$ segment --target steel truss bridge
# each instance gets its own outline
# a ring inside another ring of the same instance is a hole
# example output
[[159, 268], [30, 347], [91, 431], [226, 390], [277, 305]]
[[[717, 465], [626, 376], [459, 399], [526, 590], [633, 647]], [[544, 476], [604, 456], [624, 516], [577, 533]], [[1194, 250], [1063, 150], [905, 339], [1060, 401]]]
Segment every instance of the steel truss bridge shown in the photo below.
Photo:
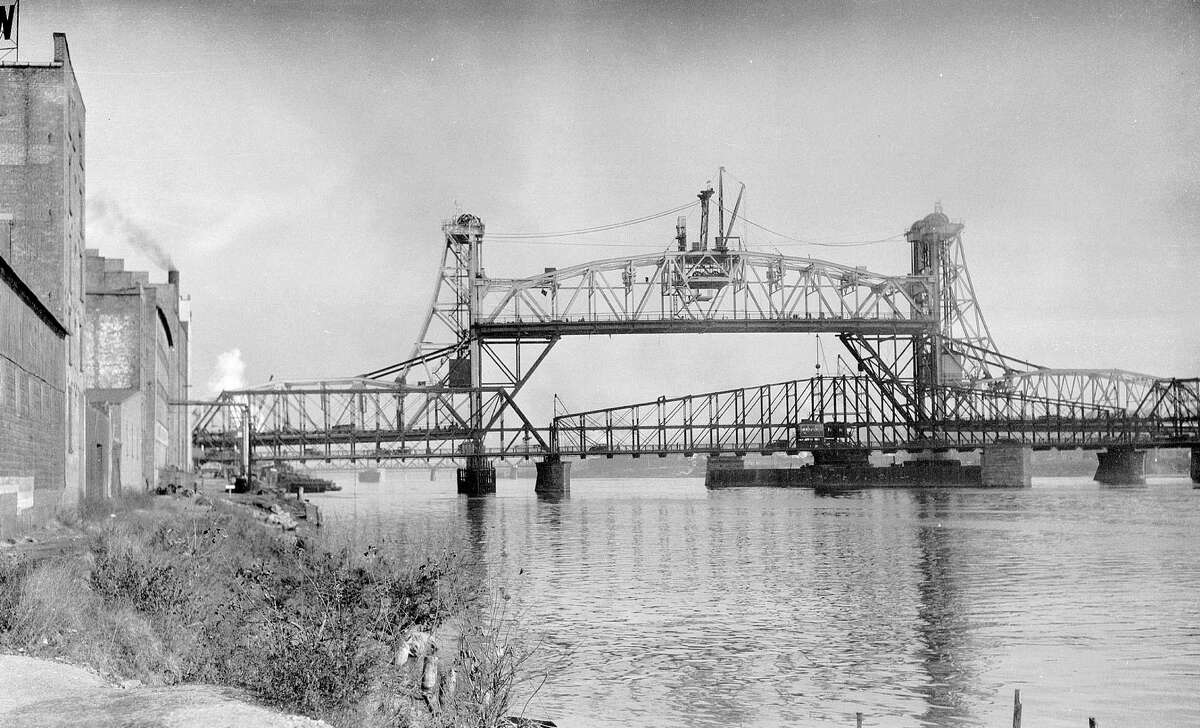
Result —
[[[719, 224], [709, 246], [709, 189], [700, 192], [700, 237], [690, 240], [681, 217], [671, 247], [662, 253], [600, 260], [513, 279], [489, 278], [482, 265], [484, 223], [466, 214], [445, 223], [443, 253], [423, 328], [408, 360], [347, 379], [278, 383], [223, 393], [194, 417], [193, 443], [215, 458], [249, 446], [257, 459], [286, 461], [453, 462], [484, 469], [494, 458], [794, 452], [836, 449], [915, 450], [976, 449], [1001, 439], [1043, 448], [1138, 446], [1200, 446], [1200, 380], [1166, 378], [1114, 370], [1053, 370], [999, 353], [980, 310], [965, 259], [961, 225], [938, 210], [911, 225], [906, 235], [912, 254], [909, 273], [888, 275], [817, 259], [743, 250], [733, 233], [737, 203], [726, 226], [722, 194]], [[532, 422], [517, 404], [523, 387], [563, 336], [668, 333], [823, 333], [836, 335], [858, 367], [856, 376], [820, 377], [556, 416], [548, 426]]]

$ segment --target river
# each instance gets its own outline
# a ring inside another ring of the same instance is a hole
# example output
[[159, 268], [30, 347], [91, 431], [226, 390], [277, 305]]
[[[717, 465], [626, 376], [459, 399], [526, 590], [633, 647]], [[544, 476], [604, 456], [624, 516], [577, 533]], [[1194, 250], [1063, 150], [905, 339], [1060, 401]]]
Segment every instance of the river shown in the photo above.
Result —
[[1014, 689], [1021, 689], [1025, 726], [1078, 728], [1094, 715], [1102, 726], [1200, 726], [1200, 494], [1186, 478], [1158, 478], [1141, 487], [1110, 487], [1079, 478], [1036, 478], [1031, 490], [879, 489], [824, 496], [811, 490], [762, 488], [707, 491], [699, 479], [574, 479], [570, 498], [556, 503], [538, 501], [531, 480], [500, 480], [496, 497], [469, 500], [455, 495], [452, 469], [431, 482], [426, 472], [387, 471], [381, 484], [357, 484], [351, 472], [336, 476], [344, 491], [309, 496], [322, 507], [329, 535], [364, 545], [454, 533], [480, 558], [494, 584], [507, 586], [526, 632], [543, 640], [533, 668], [549, 675], [526, 711], [567, 728], [622, 726], [854, 726], [857, 711], [867, 726], [1010, 726]]

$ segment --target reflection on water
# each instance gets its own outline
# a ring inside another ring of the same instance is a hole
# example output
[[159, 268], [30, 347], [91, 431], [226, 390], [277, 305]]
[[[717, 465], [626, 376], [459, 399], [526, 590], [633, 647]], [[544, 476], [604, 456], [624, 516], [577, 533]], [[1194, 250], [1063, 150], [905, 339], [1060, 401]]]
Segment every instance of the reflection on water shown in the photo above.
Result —
[[1104, 488], [1083, 480], [1047, 479], [1030, 490], [866, 490], [833, 495], [786, 489], [705, 490], [700, 480], [575, 480], [570, 498], [556, 503], [537, 501], [530, 482], [502, 481], [496, 498], [459, 499], [449, 478], [432, 482], [392, 472], [383, 484], [357, 484], [347, 477], [343, 492], [312, 496], [323, 508], [328, 531], [363, 544], [397, 539], [419, 542], [452, 534], [491, 579], [518, 592], [526, 628], [544, 637], [547, 657], [566, 655], [528, 711], [569, 727], [629, 725], [694, 726], [853, 725], [855, 711], [865, 712], [868, 725], [915, 726], [1005, 725], [1011, 718], [1012, 689], [1021, 689], [1027, 725], [1076, 727], [1095, 714], [1103, 725], [1200, 725], [1200, 539], [1200, 493], [1183, 480], [1166, 479], [1135, 489]]

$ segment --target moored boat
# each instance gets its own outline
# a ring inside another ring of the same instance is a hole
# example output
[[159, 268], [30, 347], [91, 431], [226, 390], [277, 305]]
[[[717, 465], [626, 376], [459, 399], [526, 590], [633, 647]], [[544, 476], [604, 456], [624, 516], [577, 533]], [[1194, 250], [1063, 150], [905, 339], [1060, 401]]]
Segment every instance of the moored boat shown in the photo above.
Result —
[[304, 472], [299, 472], [289, 467], [280, 467], [277, 471], [275, 482], [276, 486], [291, 493], [298, 493], [301, 489], [306, 493], [316, 493], [337, 491], [341, 490], [341, 486], [331, 480], [314, 476]]

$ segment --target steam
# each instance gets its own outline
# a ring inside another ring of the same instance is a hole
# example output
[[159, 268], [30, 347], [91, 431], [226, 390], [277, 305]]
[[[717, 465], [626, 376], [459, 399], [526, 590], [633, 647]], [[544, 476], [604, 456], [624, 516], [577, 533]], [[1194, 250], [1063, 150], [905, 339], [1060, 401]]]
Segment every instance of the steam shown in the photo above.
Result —
[[208, 384], [211, 393], [215, 395], [223, 391], [244, 389], [246, 387], [245, 372], [246, 366], [239, 348], [234, 348], [218, 355], [215, 369], [209, 379]]
[[117, 204], [103, 197], [92, 197], [88, 203], [89, 238], [95, 233], [119, 243], [125, 243], [144, 255], [155, 265], [164, 270], [172, 270], [176, 267], [169, 252], [144, 228], [130, 219]]

